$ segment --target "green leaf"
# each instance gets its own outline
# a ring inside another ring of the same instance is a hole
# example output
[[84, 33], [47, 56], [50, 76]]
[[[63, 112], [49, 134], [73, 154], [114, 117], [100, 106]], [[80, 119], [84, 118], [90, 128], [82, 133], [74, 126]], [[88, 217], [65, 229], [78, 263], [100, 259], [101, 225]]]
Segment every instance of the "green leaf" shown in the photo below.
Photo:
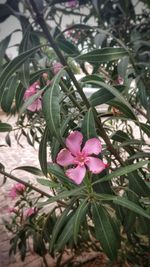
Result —
[[95, 127], [95, 123], [94, 119], [93, 112], [92, 108], [90, 108], [85, 115], [85, 116], [82, 123], [82, 127], [81, 132], [82, 130], [83, 135], [86, 140], [94, 137], [97, 137], [96, 129]]
[[60, 134], [60, 110], [59, 97], [60, 93], [59, 82], [61, 78], [64, 73], [64, 69], [63, 69], [54, 77], [52, 85], [45, 93], [43, 97], [43, 110], [45, 117], [47, 125], [51, 134], [52, 135], [53, 135], [58, 139], [61, 144], [63, 144], [63, 141]]
[[92, 51], [82, 55], [76, 57], [76, 60], [83, 61], [88, 61], [90, 63], [104, 63], [118, 60], [123, 57], [128, 55], [128, 52], [123, 48], [113, 48], [105, 47], [107, 48], [96, 49]]
[[67, 222], [60, 235], [57, 241], [56, 246], [56, 251], [63, 250], [67, 242], [72, 240], [73, 233], [74, 217], [74, 213], [72, 212], [70, 216], [72, 218], [68, 218]]
[[57, 195], [50, 198], [46, 201], [39, 204], [40, 207], [48, 204], [56, 202], [62, 199], [65, 199], [69, 197], [78, 196], [79, 199], [80, 194], [85, 187], [81, 186], [83, 187], [79, 186], [81, 187], [69, 190], [64, 191], [61, 193], [60, 193]]
[[89, 80], [88, 83], [92, 83], [96, 85], [99, 85], [101, 89], [102, 88], [103, 88], [110, 92], [112, 94], [122, 103], [132, 112], [133, 115], [134, 113], [134, 112], [130, 104], [129, 103], [122, 94], [118, 92], [118, 90], [114, 87], [110, 85], [100, 81], [93, 80]]
[[113, 100], [109, 101], [107, 103], [112, 106], [118, 109], [128, 118], [132, 119], [133, 120], [137, 120], [137, 118], [134, 113], [135, 112], [128, 107], [128, 106], [121, 102]]
[[46, 177], [47, 175], [47, 142], [49, 139], [49, 131], [47, 127], [46, 126], [40, 143], [39, 148], [39, 156], [38, 154], [40, 164], [42, 171]]
[[3, 96], [3, 91], [4, 91], [7, 80], [9, 79], [12, 74], [16, 72], [28, 58], [40, 48], [40, 46], [36, 47], [34, 47], [34, 48], [23, 53], [18, 56], [11, 61], [5, 68], [2, 72], [0, 78], [0, 101], [1, 103], [2, 94]]
[[12, 126], [9, 124], [8, 123], [4, 123], [0, 122], [0, 132], [8, 132], [12, 130]]
[[1, 68], [3, 61], [4, 56], [9, 43], [10, 42], [11, 34], [9, 35], [4, 39], [0, 42], [0, 71], [1, 69]]
[[143, 196], [148, 197], [150, 194], [150, 190], [149, 188], [144, 181], [140, 176], [137, 171], [133, 171], [135, 172], [129, 174], [128, 176], [129, 182], [129, 188], [138, 195], [141, 196]]
[[[57, 155], [60, 150], [60, 142], [54, 137], [52, 140], [51, 149], [51, 153], [52, 161], [55, 162], [56, 158]], [[72, 120], [72, 114], [67, 114], [69, 115], [66, 115], [65, 119], [61, 122], [60, 131], [62, 138], [63, 136], [69, 127], [70, 120], [71, 122]]]
[[50, 243], [50, 252], [52, 252], [54, 248], [58, 235], [61, 231], [63, 227], [66, 223], [67, 222], [69, 217], [71, 216], [67, 214], [70, 212], [71, 206], [70, 204], [61, 214], [58, 218], [53, 229], [52, 234], [51, 240]]
[[118, 142], [123, 142], [127, 140], [131, 140], [130, 139], [127, 133], [126, 133], [121, 130], [120, 130], [116, 131], [116, 132], [112, 134], [111, 139]]
[[[27, 59], [24, 63], [19, 70], [19, 78], [26, 89], [27, 87], [28, 89], [30, 77], [30, 72], [29, 59]], [[30, 23], [26, 30], [24, 34], [21, 42], [19, 46], [19, 54], [23, 53], [31, 48], [31, 44], [29, 43], [30, 39], [31, 27]]]
[[62, 184], [67, 185], [71, 185], [75, 187], [77, 186], [71, 181], [71, 180], [67, 178], [62, 168], [58, 165], [54, 163], [48, 163], [47, 169], [48, 167], [48, 173], [50, 173], [54, 175]]
[[115, 171], [114, 171], [110, 174], [106, 175], [106, 176], [101, 178], [99, 181], [94, 181], [96, 182], [92, 183], [93, 185], [96, 184], [106, 181], [108, 181], [115, 177], [116, 177], [120, 176], [125, 175], [138, 169], [149, 163], [150, 161], [146, 160], [144, 161], [140, 161], [140, 162], [125, 166], [126, 167], [122, 167], [118, 169]]
[[[115, 96], [107, 90], [103, 88], [101, 88], [101, 89], [91, 95], [90, 100], [91, 105], [93, 106], [97, 106], [99, 105], [108, 103], [111, 99], [115, 98]], [[120, 92], [122, 92], [123, 91], [125, 87], [123, 86], [117, 85], [119, 86], [115, 86], [115, 89]]]
[[57, 188], [61, 186], [57, 183], [50, 181], [47, 179], [40, 179], [38, 178], [37, 180], [39, 184], [44, 185], [42, 186], [46, 186], [50, 188]]
[[[150, 158], [150, 153], [149, 152], [139, 152], [134, 154], [134, 155], [129, 158], [129, 160], [133, 160], [133, 159], [139, 159], [139, 158]], [[140, 144], [140, 141], [139, 141], [139, 144]], [[131, 141], [132, 142], [132, 141]], [[132, 143], [131, 144], [132, 144]], [[134, 143], [133, 144], [134, 144]]]
[[122, 205], [120, 206], [127, 208], [132, 211], [139, 215], [144, 216], [146, 218], [150, 219], [150, 215], [142, 208], [133, 202], [123, 197], [118, 197], [120, 196], [116, 197], [115, 196], [114, 200], [112, 200], [113, 203], [118, 205]]
[[21, 82], [20, 82], [16, 90], [15, 101], [15, 105], [16, 111], [19, 111], [20, 107], [22, 107], [23, 103], [23, 97], [25, 92], [25, 88], [23, 86]]
[[150, 137], [150, 125], [142, 123], [139, 123], [142, 130], [143, 131], [147, 134], [148, 137]]
[[4, 112], [10, 113], [11, 112], [11, 108], [15, 95], [17, 88], [17, 83], [18, 77], [16, 76], [11, 76], [6, 85], [6, 89], [4, 91], [1, 102], [1, 108], [2, 108]]
[[75, 215], [74, 219], [73, 232], [74, 241], [76, 245], [77, 243], [79, 230], [81, 226], [83, 221], [86, 217], [87, 212], [89, 205], [88, 199], [84, 199], [79, 205], [79, 206], [76, 211], [74, 217]]
[[92, 215], [95, 228], [96, 237], [99, 241], [104, 251], [111, 260], [115, 260], [117, 256], [118, 248], [117, 243], [117, 237], [115, 234], [111, 221], [112, 219], [108, 213], [103, 206], [98, 205], [97, 203], [93, 203], [92, 206]]
[[74, 56], [80, 55], [79, 54], [79, 52], [76, 46], [72, 43], [64, 38], [62, 39], [63, 38], [58, 38], [56, 42], [60, 49], [67, 54], [73, 57]]
[[31, 166], [20, 166], [18, 167], [14, 169], [13, 168], [13, 172], [15, 170], [23, 170], [32, 174], [39, 176], [43, 176], [43, 174], [41, 170], [39, 168]]

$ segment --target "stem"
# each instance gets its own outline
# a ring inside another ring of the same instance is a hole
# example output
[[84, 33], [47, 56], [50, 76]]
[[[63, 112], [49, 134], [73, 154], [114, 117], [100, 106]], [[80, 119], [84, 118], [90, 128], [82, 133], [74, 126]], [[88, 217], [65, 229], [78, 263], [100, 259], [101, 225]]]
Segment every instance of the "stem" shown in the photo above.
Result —
[[45, 266], [45, 267], [49, 267], [49, 266], [46, 259], [45, 255], [41, 258], [43, 258], [43, 262]]
[[95, 110], [92, 111], [95, 111], [95, 112], [93, 112], [95, 119], [96, 122], [99, 127], [100, 131], [100, 134], [103, 139], [107, 145], [107, 146], [109, 150], [115, 157], [122, 166], [124, 166], [124, 163], [121, 158], [118, 152], [113, 146], [111, 143], [111, 142], [108, 135], [107, 134], [103, 127], [101, 120], [101, 118], [98, 118]]
[[60, 84], [64, 93], [67, 94], [67, 95], [75, 106], [79, 109], [80, 112], [82, 112], [82, 108], [78, 102], [76, 100], [72, 94], [71, 92], [70, 94], [70, 92], [65, 84], [61, 78]]
[[36, 4], [34, 0], [30, 0], [31, 5], [36, 15], [37, 21], [41, 28], [42, 28], [43, 32], [45, 35], [52, 48], [53, 48], [56, 54], [60, 60], [60, 61], [62, 64], [62, 65], [67, 67], [66, 70], [70, 78], [73, 82], [77, 90], [84, 102], [87, 108], [90, 108], [90, 105], [87, 98], [84, 93], [81, 86], [79, 84], [74, 75], [74, 74], [71, 69], [70, 69], [68, 64], [66, 60], [58, 47], [52, 37], [49, 30], [47, 25], [44, 19], [43, 15], [39, 10], [36, 5]]

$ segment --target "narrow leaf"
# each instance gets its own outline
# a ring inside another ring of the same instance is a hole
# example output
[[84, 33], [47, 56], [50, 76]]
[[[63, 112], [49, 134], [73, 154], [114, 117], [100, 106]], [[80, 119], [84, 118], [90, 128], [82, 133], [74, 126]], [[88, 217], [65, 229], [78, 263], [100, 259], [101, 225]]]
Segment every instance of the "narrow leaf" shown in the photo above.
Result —
[[104, 63], [118, 60], [123, 57], [129, 54], [128, 53], [124, 48], [113, 48], [105, 47], [107, 48], [97, 49], [96, 49], [92, 51], [82, 55], [76, 57], [77, 60], [82, 61], [88, 61], [90, 63]]
[[141, 161], [137, 163], [123, 167], [120, 168], [115, 171], [114, 171], [110, 174], [109, 174], [104, 177], [103, 177], [98, 181], [94, 181], [96, 182], [92, 183], [93, 185], [99, 183], [106, 181], [108, 181], [115, 177], [116, 177], [120, 176], [125, 175], [138, 169], [149, 163], [150, 161], [146, 160], [145, 161]]
[[58, 188], [59, 187], [60, 189], [60, 185], [57, 183], [50, 181], [47, 179], [39, 179], [38, 177], [37, 181], [38, 183], [44, 186], [46, 186], [50, 188]]
[[77, 244], [79, 230], [81, 226], [83, 221], [86, 217], [87, 211], [89, 206], [88, 199], [86, 199], [82, 201], [82, 204], [81, 202], [77, 210], [76, 211], [74, 220], [73, 231], [73, 235], [75, 244]]
[[118, 247], [117, 246], [117, 237], [112, 226], [112, 223], [110, 222], [112, 219], [105, 209], [105, 208], [97, 204], [98, 203], [93, 203], [92, 206], [92, 215], [94, 223], [95, 229], [96, 237], [99, 241], [104, 251], [111, 260], [115, 260], [117, 256]]
[[39, 160], [41, 168], [45, 176], [47, 176], [47, 142], [49, 138], [49, 131], [47, 127], [46, 127], [43, 134], [39, 147]]
[[53, 251], [54, 245], [56, 242], [59, 232], [61, 232], [62, 228], [66, 223], [68, 220], [68, 216], [67, 216], [71, 208], [71, 205], [69, 205], [62, 213], [58, 218], [53, 229], [52, 235], [50, 243], [50, 251]]
[[23, 170], [32, 174], [39, 176], [43, 176], [43, 174], [41, 170], [39, 168], [31, 166], [20, 166], [18, 167], [14, 169], [13, 168], [13, 172], [15, 170]]
[[82, 125], [82, 130], [81, 130], [83, 134], [84, 138], [89, 139], [97, 136], [95, 125], [95, 123], [92, 109], [91, 107], [86, 114], [83, 120]]
[[119, 205], [123, 206], [123, 207], [127, 208], [132, 211], [139, 215], [144, 216], [146, 218], [150, 219], [150, 215], [142, 208], [133, 202], [132, 202], [129, 200], [125, 198], [121, 197], [117, 196], [119, 197], [114, 198], [113, 203]]
[[46, 120], [47, 125], [51, 134], [55, 136], [60, 142], [62, 145], [63, 143], [63, 141], [60, 134], [60, 110], [59, 97], [60, 93], [59, 82], [61, 78], [64, 73], [64, 71], [63, 69], [54, 77], [52, 85], [45, 93], [43, 97], [43, 110]]
[[8, 123], [4, 123], [0, 122], [0, 132], [8, 132], [12, 130], [12, 126], [9, 124]]

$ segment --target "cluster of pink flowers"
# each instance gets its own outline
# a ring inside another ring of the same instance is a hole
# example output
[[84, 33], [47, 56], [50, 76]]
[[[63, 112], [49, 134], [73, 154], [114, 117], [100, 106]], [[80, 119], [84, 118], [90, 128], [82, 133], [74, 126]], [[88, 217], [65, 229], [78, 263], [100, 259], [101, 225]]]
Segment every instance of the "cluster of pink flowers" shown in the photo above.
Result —
[[[29, 98], [37, 93], [40, 88], [40, 84], [39, 81], [37, 81], [30, 86], [28, 88], [25, 92], [24, 96], [24, 100], [28, 100]], [[41, 99], [41, 97], [38, 97], [32, 104], [27, 107], [28, 110], [33, 112], [38, 111], [42, 108]]]
[[82, 143], [83, 139], [83, 135], [79, 131], [75, 131], [71, 133], [70, 133], [68, 137], [66, 139], [66, 148], [62, 149], [58, 154], [56, 160], [56, 162], [60, 165], [64, 167], [67, 167], [71, 165], [75, 166], [66, 170], [66, 176], [72, 180], [77, 184], [80, 184], [83, 180], [85, 176], [86, 172], [86, 168], [94, 174], [98, 174], [102, 172], [108, 165], [106, 164], [101, 160], [97, 157], [90, 155], [99, 155], [102, 149], [101, 141], [97, 138], [92, 138], [87, 141], [86, 142], [82, 149], [81, 148]]
[[11, 189], [9, 193], [9, 196], [13, 199], [15, 199], [18, 195], [22, 195], [26, 189], [26, 186], [20, 183], [18, 183], [14, 185]]

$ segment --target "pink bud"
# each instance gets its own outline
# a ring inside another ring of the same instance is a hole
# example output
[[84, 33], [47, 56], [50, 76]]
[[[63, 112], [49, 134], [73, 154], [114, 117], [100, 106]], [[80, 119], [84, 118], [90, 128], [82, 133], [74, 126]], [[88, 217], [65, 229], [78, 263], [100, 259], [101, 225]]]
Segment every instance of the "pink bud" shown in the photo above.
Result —
[[35, 207], [31, 207], [27, 209], [24, 214], [25, 217], [29, 217], [33, 215], [37, 212], [37, 209]]
[[42, 76], [45, 80], [48, 80], [48, 74], [47, 73], [43, 73]]
[[57, 62], [55, 63], [53, 63], [52, 70], [54, 74], [56, 74], [62, 69], [63, 65], [61, 63]]

